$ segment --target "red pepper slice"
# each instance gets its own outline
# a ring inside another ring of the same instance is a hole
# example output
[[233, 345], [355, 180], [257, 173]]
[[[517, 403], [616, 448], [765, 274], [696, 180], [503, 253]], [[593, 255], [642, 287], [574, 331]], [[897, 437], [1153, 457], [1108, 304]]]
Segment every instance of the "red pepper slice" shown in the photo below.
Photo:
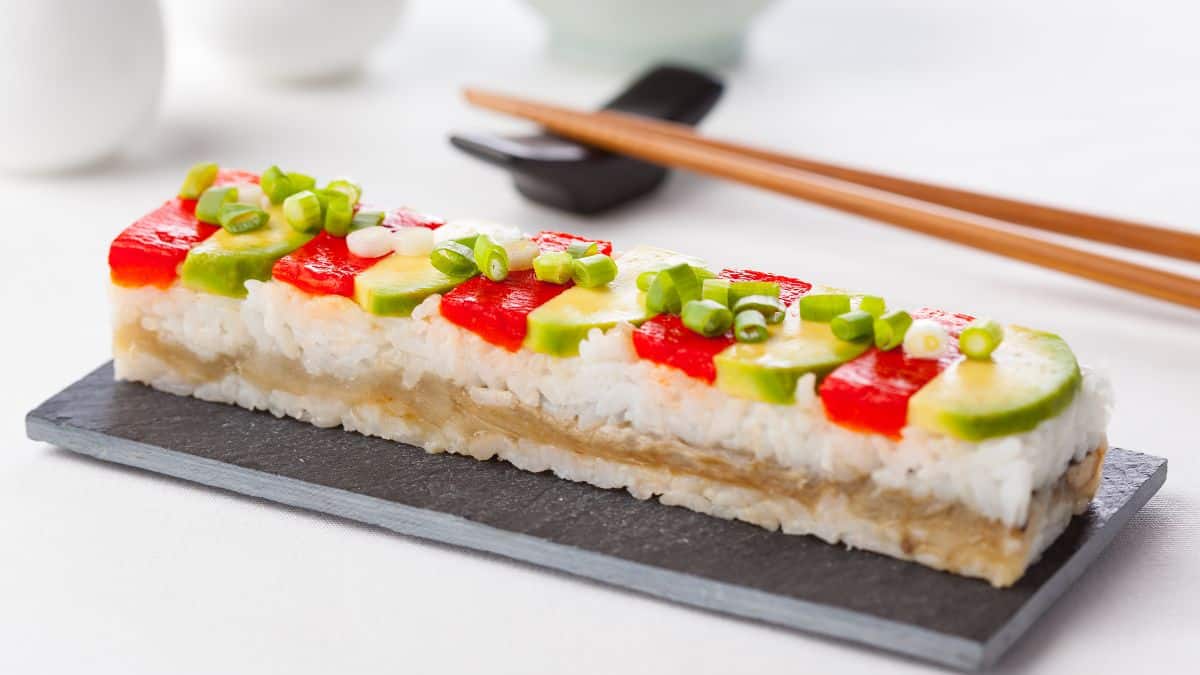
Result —
[[[685, 327], [678, 316], [664, 314], [653, 317], [639, 326], [633, 333], [633, 344], [639, 357], [679, 369], [691, 376], [712, 383], [716, 377], [714, 356], [735, 342], [731, 332], [711, 338], [702, 336]], [[744, 281], [767, 281], [779, 284], [781, 300], [786, 306], [811, 289], [811, 284], [789, 277], [739, 268], [729, 268], [722, 271], [719, 276], [726, 279]]]
[[[350, 253], [344, 237], [335, 237], [323, 231], [304, 245], [276, 262], [272, 271], [274, 278], [292, 285], [301, 290], [314, 295], [338, 295], [351, 298], [354, 293], [354, 278], [386, 256], [375, 258], [363, 258]], [[395, 230], [404, 227], [425, 227], [429, 229], [437, 229], [445, 222], [440, 219], [417, 213], [404, 207], [387, 213], [381, 225]]]
[[[194, 216], [196, 201], [174, 198], [132, 224], [116, 237], [111, 244], [108, 258], [112, 283], [128, 287], [151, 285], [163, 288], [170, 286], [178, 276], [178, 269], [192, 248], [215, 232], [218, 227], [197, 221]], [[222, 185], [260, 182], [257, 174], [239, 170], [220, 170], [213, 185]]]
[[[448, 320], [479, 335], [486, 341], [514, 352], [520, 348], [526, 335], [528, 314], [569, 288], [571, 283], [560, 285], [537, 280], [533, 270], [512, 271], [504, 281], [492, 281], [482, 276], [476, 276], [460, 285], [445, 295], [440, 302], [440, 313]], [[600, 253], [611, 254], [611, 242], [590, 239], [567, 233], [544, 231], [533, 237], [542, 252], [565, 250], [571, 243], [583, 241], [596, 241]]]
[[937, 360], [908, 358], [900, 347], [886, 352], [872, 348], [857, 358], [840, 366], [824, 379], [818, 389], [827, 417], [836, 423], [853, 429], [896, 437], [907, 423], [908, 401], [922, 387], [958, 359], [957, 337], [974, 318], [964, 314], [957, 314], [924, 307], [912, 313], [914, 319], [932, 319], [942, 324], [953, 339], [946, 355]]

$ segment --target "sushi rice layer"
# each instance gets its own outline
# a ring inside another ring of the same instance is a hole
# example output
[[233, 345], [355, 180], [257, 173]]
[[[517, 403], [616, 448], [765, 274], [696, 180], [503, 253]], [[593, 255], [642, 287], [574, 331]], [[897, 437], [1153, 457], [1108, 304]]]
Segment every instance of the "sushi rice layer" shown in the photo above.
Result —
[[[529, 471], [551, 470], [561, 477], [629, 491], [634, 495], [792, 533], [805, 533], [1007, 585], [1013, 582], [1091, 498], [1103, 453], [1111, 397], [1106, 379], [1085, 368], [1081, 390], [1067, 409], [1026, 433], [972, 443], [906, 427], [900, 440], [848, 430], [828, 422], [809, 376], [800, 380], [794, 405], [777, 405], [738, 399], [676, 371], [635, 357], [628, 325], [592, 333], [581, 345], [579, 359], [500, 349], [439, 316], [437, 295], [429, 298], [407, 319], [371, 315], [343, 296], [310, 296], [284, 283], [250, 281], [245, 301], [198, 292], [176, 284], [167, 289], [112, 287], [115, 365], [118, 378], [139, 381], [173, 393], [233, 404], [418, 445], [432, 452], [450, 451], [483, 459], [499, 457]], [[749, 470], [737, 480], [655, 467], [659, 451], [703, 467], [714, 459]], [[545, 427], [569, 430], [569, 436], [538, 435]]]

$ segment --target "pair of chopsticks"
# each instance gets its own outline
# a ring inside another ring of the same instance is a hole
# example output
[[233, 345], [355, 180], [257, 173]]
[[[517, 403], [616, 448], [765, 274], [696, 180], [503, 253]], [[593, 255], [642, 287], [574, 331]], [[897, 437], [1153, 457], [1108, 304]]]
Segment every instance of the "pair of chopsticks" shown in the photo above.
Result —
[[1179, 304], [1200, 308], [1200, 279], [1068, 246], [1037, 234], [1038, 229], [1200, 263], [1200, 235], [1167, 228], [1087, 214], [849, 168], [702, 136], [688, 126], [615, 111], [585, 112], [468, 87], [464, 92], [468, 102], [484, 108], [533, 121], [552, 132], [602, 149], [655, 163], [699, 172], [763, 188], [900, 227]]

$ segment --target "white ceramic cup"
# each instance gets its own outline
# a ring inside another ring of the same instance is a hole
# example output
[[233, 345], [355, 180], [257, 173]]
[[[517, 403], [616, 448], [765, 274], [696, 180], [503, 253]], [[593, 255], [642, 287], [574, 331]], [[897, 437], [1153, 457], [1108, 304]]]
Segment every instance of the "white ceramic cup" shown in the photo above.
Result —
[[111, 156], [153, 117], [162, 87], [164, 59], [163, 26], [157, 0], [108, 0], [94, 2], [75, 0], [0, 0], [0, 170], [31, 172], [57, 171], [89, 165]]
[[183, 19], [213, 51], [215, 57], [259, 79], [284, 81], [328, 80], [352, 73], [363, 65], [372, 50], [380, 44], [396, 26], [404, 0], [204, 0], [200, 2], [180, 2], [177, 7]]
[[772, 0], [526, 0], [546, 20], [550, 34], [549, 49], [554, 56], [569, 61], [601, 65], [642, 66], [661, 61], [677, 61], [705, 67], [727, 66], [739, 61], [751, 20]]

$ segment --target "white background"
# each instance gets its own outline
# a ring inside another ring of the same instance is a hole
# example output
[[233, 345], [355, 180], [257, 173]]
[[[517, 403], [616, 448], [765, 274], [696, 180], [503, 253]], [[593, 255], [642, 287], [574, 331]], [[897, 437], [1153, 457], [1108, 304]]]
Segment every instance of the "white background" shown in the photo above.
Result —
[[[221, 70], [171, 22], [169, 80], [159, 121], [122, 158], [91, 171], [56, 177], [0, 178], [4, 369], [0, 411], [0, 672], [182, 673], [505, 672], [920, 672], [927, 666], [890, 655], [694, 610], [516, 564], [84, 459], [24, 439], [22, 414], [108, 357], [105, 248], [119, 229], [172, 194], [188, 165], [203, 158], [259, 170], [272, 162], [323, 175], [356, 175], [377, 204], [407, 204], [448, 216], [485, 216], [533, 229], [563, 228], [617, 241], [676, 247], [720, 263], [743, 264], [1045, 327], [1065, 335], [1083, 361], [1108, 369], [1118, 388], [1112, 443], [1170, 458], [1167, 485], [1119, 537], [1108, 553], [1014, 650], [1000, 669], [1015, 672], [1177, 672], [1195, 663], [1200, 622], [1200, 443], [1194, 430], [1200, 405], [1200, 314], [742, 187], [677, 174], [657, 197], [600, 218], [581, 219], [532, 206], [515, 195], [501, 174], [450, 149], [448, 130], [522, 128], [464, 106], [456, 88], [470, 82], [586, 106], [608, 97], [632, 72], [570, 68], [544, 59], [539, 21], [519, 3], [414, 2], [396, 35], [360, 80], [308, 90], [249, 86], [236, 74]], [[717, 134], [868, 167], [1193, 229], [1200, 223], [1200, 17], [1183, 2], [898, 3], [783, 2], [761, 16], [746, 63], [727, 74], [729, 92], [704, 127]]]

